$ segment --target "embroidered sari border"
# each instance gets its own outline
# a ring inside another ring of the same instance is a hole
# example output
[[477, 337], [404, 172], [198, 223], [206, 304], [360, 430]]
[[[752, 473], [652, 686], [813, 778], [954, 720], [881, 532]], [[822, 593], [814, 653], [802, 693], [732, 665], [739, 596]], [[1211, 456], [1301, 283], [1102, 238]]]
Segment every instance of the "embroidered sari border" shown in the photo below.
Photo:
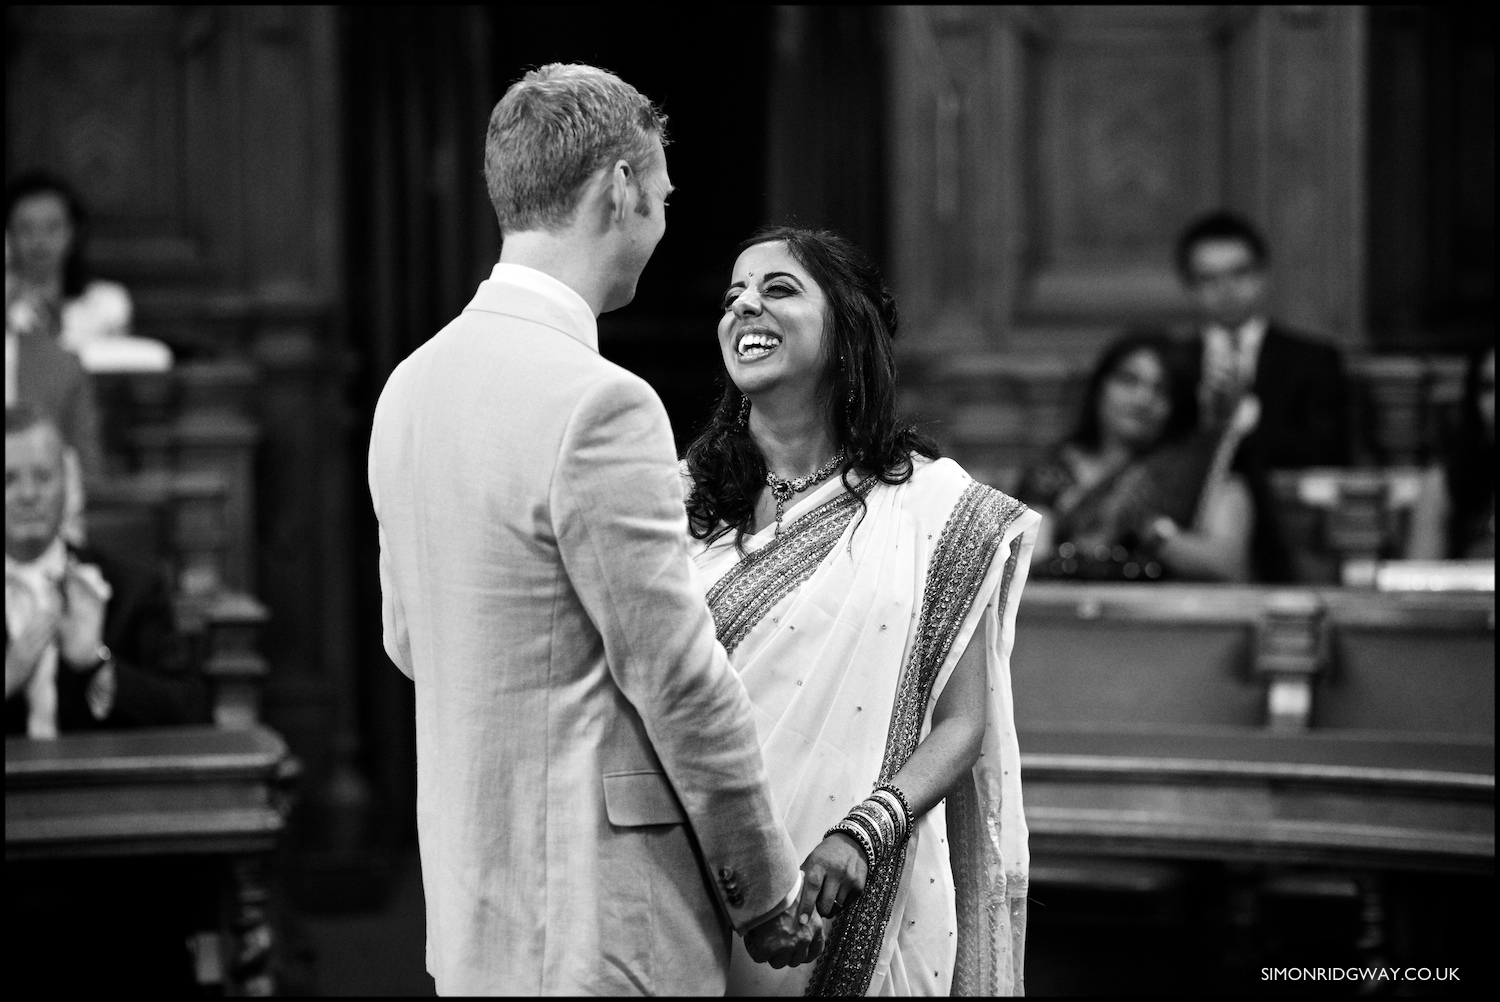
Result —
[[810, 578], [841, 537], [877, 479], [869, 476], [853, 488], [826, 502], [793, 523], [770, 543], [739, 562], [708, 591], [707, 600], [716, 625], [717, 636], [727, 653], [732, 653], [738, 645], [777, 603]]
[[[1010, 875], [998, 867], [991, 868], [989, 857], [1001, 840], [1000, 817], [985, 818], [981, 802], [972, 772], [964, 776], [946, 799], [950, 857], [954, 877], [958, 931], [954, 974], [950, 995], [995, 997], [1000, 991], [1000, 977], [1003, 965], [997, 931], [1010, 917], [1000, 913], [1017, 889], [1011, 886]], [[1022, 542], [1019, 537], [1012, 542], [1000, 589], [999, 606], [1003, 611], [1020, 557]]]
[[[918, 744], [921, 726], [936, 678], [980, 589], [998, 546], [1014, 520], [1027, 509], [1021, 502], [975, 482], [964, 490], [943, 528], [929, 564], [923, 594], [917, 637], [899, 683], [879, 782], [888, 782], [903, 766]], [[808, 986], [807, 995], [865, 995], [869, 990], [905, 868], [907, 854], [905, 845], [869, 869], [864, 891], [852, 908], [837, 922]]]

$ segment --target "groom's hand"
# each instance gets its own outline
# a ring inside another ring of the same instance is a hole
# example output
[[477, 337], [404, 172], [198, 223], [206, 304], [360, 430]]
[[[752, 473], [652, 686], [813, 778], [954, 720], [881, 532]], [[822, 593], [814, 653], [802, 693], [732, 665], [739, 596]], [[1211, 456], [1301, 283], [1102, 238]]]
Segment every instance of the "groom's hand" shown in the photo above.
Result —
[[744, 939], [747, 952], [754, 961], [769, 964], [774, 968], [795, 967], [815, 959], [821, 954], [824, 943], [824, 932], [822, 920], [812, 908], [804, 906], [801, 895], [787, 909], [746, 933]]

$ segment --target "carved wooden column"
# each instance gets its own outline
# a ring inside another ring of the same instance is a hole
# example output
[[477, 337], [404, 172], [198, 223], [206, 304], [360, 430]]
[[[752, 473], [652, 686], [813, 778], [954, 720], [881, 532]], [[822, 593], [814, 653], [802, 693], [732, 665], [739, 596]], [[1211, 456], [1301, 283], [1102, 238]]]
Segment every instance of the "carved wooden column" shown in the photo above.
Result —
[[276, 981], [272, 962], [275, 938], [271, 917], [271, 882], [268, 872], [268, 859], [261, 854], [248, 854], [228, 858], [225, 863], [229, 873], [223, 938], [226, 942], [229, 961], [224, 987], [226, 996], [270, 997], [276, 994]]
[[1267, 724], [1273, 730], [1305, 730], [1311, 725], [1313, 705], [1313, 683], [1325, 660], [1325, 640], [1322, 603], [1314, 593], [1287, 591], [1269, 597], [1263, 620], [1257, 625], [1254, 670], [1267, 679]]
[[221, 476], [225, 485], [224, 531], [226, 538], [223, 579], [230, 587], [253, 591], [257, 585], [254, 561], [256, 528], [254, 455], [261, 435], [252, 417], [259, 374], [245, 361], [233, 360], [214, 363], [200, 363], [182, 367], [178, 374], [181, 386], [179, 413], [170, 429], [176, 469], [187, 471], [209, 471]]
[[1405, 465], [1417, 463], [1423, 458], [1426, 425], [1427, 367], [1420, 358], [1409, 356], [1373, 356], [1362, 359], [1352, 368], [1361, 379], [1371, 405], [1372, 426], [1370, 430], [1377, 458], [1386, 464]]

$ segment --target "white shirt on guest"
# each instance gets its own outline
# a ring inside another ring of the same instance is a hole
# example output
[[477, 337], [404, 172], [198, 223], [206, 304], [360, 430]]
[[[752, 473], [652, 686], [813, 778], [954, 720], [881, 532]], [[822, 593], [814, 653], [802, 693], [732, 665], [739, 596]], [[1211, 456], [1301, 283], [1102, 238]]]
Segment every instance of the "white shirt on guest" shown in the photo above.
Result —
[[96, 279], [90, 283], [81, 294], [65, 303], [62, 310], [59, 344], [78, 356], [85, 370], [92, 373], [155, 372], [170, 370], [174, 361], [169, 347], [160, 340], [132, 336], [133, 303], [124, 285]]
[[1256, 316], [1248, 319], [1233, 331], [1220, 324], [1210, 324], [1204, 331], [1203, 373], [1206, 378], [1215, 372], [1228, 371], [1235, 373], [1242, 385], [1248, 388], [1254, 384], [1258, 368], [1258, 359], [1268, 328], [1268, 320], [1262, 316]]

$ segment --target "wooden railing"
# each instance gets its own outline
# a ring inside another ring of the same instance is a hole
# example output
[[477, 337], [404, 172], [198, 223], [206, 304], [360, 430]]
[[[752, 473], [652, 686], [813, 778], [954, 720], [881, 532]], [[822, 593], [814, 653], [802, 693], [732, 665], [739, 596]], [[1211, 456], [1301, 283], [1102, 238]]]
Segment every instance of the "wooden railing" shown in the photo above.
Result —
[[1362, 896], [1360, 939], [1370, 957], [1385, 945], [1382, 874], [1398, 871], [1494, 872], [1494, 593], [1388, 594], [1356, 590], [1120, 584], [1078, 585], [1037, 581], [1028, 585], [1020, 607], [1011, 669], [1035, 884], [1151, 894], [1182, 886], [1184, 868], [1209, 859], [1239, 866], [1240, 895], [1334, 893]]

